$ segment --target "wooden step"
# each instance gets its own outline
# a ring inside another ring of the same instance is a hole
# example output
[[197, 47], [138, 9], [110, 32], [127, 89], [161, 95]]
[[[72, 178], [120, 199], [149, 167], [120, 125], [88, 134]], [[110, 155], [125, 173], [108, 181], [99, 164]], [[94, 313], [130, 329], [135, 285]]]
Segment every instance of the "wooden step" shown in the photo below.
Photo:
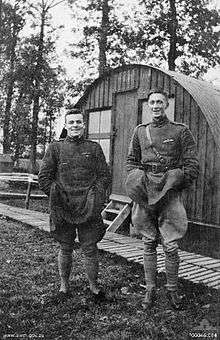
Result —
[[127, 196], [114, 194], [111, 194], [109, 198], [110, 198], [110, 200], [116, 201], [129, 204], [132, 204], [132, 200]]
[[132, 201], [126, 196], [125, 196], [114, 194], [110, 195], [110, 201], [107, 205], [102, 212], [102, 217], [104, 221], [105, 224], [108, 225], [107, 231], [112, 232], [116, 232], [125, 222], [130, 214], [131, 210], [131, 206], [130, 205]]
[[105, 219], [104, 219], [103, 220], [104, 224], [105, 224], [109, 225], [113, 222]]
[[109, 209], [111, 208], [106, 208], [105, 211], [107, 213], [109, 213], [117, 214], [121, 211], [118, 209], [111, 209], [113, 208]]

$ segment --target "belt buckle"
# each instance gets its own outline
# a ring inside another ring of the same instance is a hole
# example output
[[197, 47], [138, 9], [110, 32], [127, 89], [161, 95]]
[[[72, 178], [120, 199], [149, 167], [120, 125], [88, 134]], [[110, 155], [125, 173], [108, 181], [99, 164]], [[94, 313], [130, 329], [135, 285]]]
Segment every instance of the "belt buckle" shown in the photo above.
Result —
[[152, 173], [157, 173], [157, 164], [152, 164]]

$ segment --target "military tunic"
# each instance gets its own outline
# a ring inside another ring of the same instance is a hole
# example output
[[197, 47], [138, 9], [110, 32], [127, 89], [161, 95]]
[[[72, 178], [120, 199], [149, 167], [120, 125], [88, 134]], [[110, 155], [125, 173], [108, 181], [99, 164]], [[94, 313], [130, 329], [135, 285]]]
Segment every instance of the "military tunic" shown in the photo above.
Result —
[[104, 154], [99, 144], [95, 142], [88, 140], [83, 137], [79, 138], [74, 138], [66, 137], [64, 141], [60, 141], [54, 142], [49, 145], [42, 162], [41, 168], [39, 174], [39, 184], [41, 189], [49, 196], [50, 206], [50, 221], [52, 230], [57, 229], [61, 234], [66, 232], [72, 226], [82, 226], [87, 228], [91, 224], [102, 224], [101, 213], [105, 199], [105, 193], [110, 181], [109, 169], [106, 163]]
[[[142, 124], [136, 127], [133, 134], [130, 145], [127, 160], [127, 166], [128, 174], [133, 176], [132, 181], [137, 176], [142, 176], [141, 183], [143, 191], [143, 186], [147, 196], [140, 201], [134, 202], [132, 218], [134, 224], [139, 231], [146, 239], [155, 240], [159, 228], [161, 234], [167, 247], [171, 250], [177, 247], [175, 241], [183, 236], [187, 227], [187, 222], [185, 210], [182, 203], [181, 193], [183, 189], [190, 186], [193, 180], [197, 178], [199, 169], [195, 141], [188, 127], [183, 124], [170, 121], [164, 116], [154, 120], [147, 126], [150, 132], [151, 140], [149, 140], [146, 130], [147, 124]], [[141, 193], [144, 198], [143, 192]]]

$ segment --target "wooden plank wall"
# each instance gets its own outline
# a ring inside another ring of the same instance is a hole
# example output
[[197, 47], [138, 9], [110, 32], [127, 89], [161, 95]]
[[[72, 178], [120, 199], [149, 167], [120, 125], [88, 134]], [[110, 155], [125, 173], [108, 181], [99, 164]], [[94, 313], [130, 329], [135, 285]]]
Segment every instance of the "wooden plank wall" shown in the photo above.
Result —
[[114, 72], [106, 78], [100, 80], [92, 87], [87, 99], [84, 109], [89, 110], [99, 109], [105, 107], [111, 107], [112, 105], [113, 93], [123, 92], [133, 90], [139, 87], [140, 72], [139, 69], [134, 67], [132, 68], [128, 68], [119, 72]]
[[197, 104], [188, 92], [171, 77], [163, 72], [150, 67], [139, 67], [132, 66], [111, 73], [105, 78], [98, 81], [90, 91], [84, 109], [91, 110], [112, 107], [112, 103], [113, 93], [124, 92], [137, 89], [138, 99], [145, 99], [150, 88], [158, 86], [162, 87], [168, 92], [170, 96], [175, 95], [175, 120], [179, 122], [184, 123], [189, 126], [195, 138], [197, 144], [199, 157], [200, 169], [200, 176], [196, 182], [187, 194], [187, 199], [186, 199], [188, 215], [190, 219], [209, 223], [220, 224], [220, 209], [219, 205], [220, 197], [220, 157], [209, 127], [203, 114]]
[[200, 167], [200, 173], [199, 177], [192, 187], [187, 193], [187, 196], [185, 202], [189, 218], [193, 220], [214, 224], [219, 224], [220, 216], [219, 205], [216, 204], [217, 200], [219, 203], [220, 187], [220, 174], [218, 170], [219, 168], [219, 154], [212, 134], [208, 124], [202, 112], [196, 102], [191, 96], [183, 87], [176, 83], [171, 78], [171, 81], [175, 87], [175, 120], [186, 124], [192, 132], [197, 144], [198, 155]]

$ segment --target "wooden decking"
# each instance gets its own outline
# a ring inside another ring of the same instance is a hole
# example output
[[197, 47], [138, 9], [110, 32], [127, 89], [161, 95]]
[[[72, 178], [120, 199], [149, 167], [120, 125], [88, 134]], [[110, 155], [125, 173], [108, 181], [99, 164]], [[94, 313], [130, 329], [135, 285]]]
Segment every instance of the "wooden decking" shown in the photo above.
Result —
[[[203, 283], [208, 286], [215, 289], [220, 289], [220, 260], [202, 256], [197, 254], [180, 251], [180, 266], [179, 275], [180, 277], [191, 281], [195, 283]], [[132, 261], [138, 263], [143, 264], [143, 241], [111, 232], [107, 232], [103, 240], [98, 245], [99, 249], [121, 256], [129, 261]], [[46, 231], [50, 231], [49, 224], [49, 218], [48, 214], [42, 213], [21, 208], [14, 207], [3, 204], [0, 203], [0, 215], [5, 216], [13, 220], [19, 221], [23, 223]], [[164, 271], [164, 255], [161, 245], [158, 248], [158, 271]]]

